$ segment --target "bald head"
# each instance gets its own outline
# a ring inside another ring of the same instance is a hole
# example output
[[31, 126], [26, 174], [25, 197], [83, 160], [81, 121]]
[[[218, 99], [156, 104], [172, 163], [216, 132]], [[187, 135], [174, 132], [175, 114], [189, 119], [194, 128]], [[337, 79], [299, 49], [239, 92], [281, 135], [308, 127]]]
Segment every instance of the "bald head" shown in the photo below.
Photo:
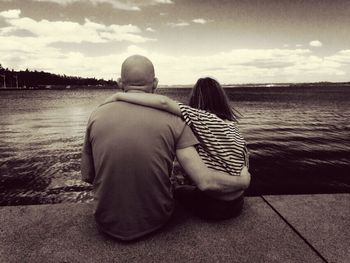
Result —
[[147, 58], [143, 56], [139, 55], [134, 55], [129, 57], [123, 62], [121, 70], [121, 83], [123, 88], [127, 90], [135, 89], [140, 90], [146, 89], [154, 84], [155, 80], [155, 76], [154, 67], [151, 61]]

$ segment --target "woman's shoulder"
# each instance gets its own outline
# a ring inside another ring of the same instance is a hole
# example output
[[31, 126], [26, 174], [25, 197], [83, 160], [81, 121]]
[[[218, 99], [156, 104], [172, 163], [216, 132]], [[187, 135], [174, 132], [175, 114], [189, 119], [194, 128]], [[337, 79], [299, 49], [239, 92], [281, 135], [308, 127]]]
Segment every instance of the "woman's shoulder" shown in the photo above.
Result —
[[196, 117], [197, 118], [214, 120], [217, 121], [222, 122], [223, 120], [218, 117], [214, 114], [208, 111], [202, 110], [203, 109], [194, 108], [182, 103], [179, 103], [180, 109], [183, 115], [191, 115]]
[[237, 122], [233, 120], [224, 120], [225, 124], [231, 126], [236, 126], [237, 124]]
[[234, 120], [226, 120], [224, 121], [226, 126], [232, 129], [237, 130], [238, 130], [238, 122]]

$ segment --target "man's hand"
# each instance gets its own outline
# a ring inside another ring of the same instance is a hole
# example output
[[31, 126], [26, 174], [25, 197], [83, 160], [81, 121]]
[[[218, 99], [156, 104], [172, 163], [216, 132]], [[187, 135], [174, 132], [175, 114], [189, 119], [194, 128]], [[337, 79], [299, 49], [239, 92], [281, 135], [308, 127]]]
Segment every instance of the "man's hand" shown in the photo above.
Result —
[[189, 176], [195, 184], [201, 191], [208, 192], [212, 195], [216, 194], [221, 195], [231, 194], [248, 188], [250, 181], [250, 175], [247, 168], [242, 169], [241, 176], [232, 176], [227, 173], [222, 172], [207, 168], [203, 161], [198, 154], [194, 147], [186, 147], [188, 148], [178, 149], [176, 152], [177, 157], [179, 162]]
[[240, 176], [237, 176], [241, 179], [242, 183], [242, 187], [241, 190], [238, 190], [234, 192], [228, 194], [226, 193], [222, 194], [216, 192], [212, 193], [209, 192], [205, 193], [217, 199], [222, 200], [229, 201], [234, 200], [243, 195], [246, 189], [249, 187], [251, 179], [251, 176], [246, 166], [244, 166], [241, 171]]

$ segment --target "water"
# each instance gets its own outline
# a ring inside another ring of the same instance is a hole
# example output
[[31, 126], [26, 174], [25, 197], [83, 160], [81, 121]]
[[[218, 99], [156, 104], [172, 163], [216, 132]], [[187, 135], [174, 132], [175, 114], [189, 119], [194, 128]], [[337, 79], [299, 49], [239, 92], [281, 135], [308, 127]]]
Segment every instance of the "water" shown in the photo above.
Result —
[[[282, 194], [350, 192], [350, 87], [343, 86], [329, 87], [244, 87], [227, 89], [232, 105], [242, 113], [239, 125], [241, 132], [247, 141], [250, 152], [250, 170], [253, 176], [252, 183], [248, 195], [269, 194]], [[31, 204], [69, 202], [89, 202], [92, 198], [91, 187], [80, 180], [80, 153], [88, 117], [94, 108], [115, 91], [111, 90], [43, 90], [21, 91], [0, 91], [0, 135], [0, 205]], [[159, 92], [184, 102], [189, 94], [189, 89], [164, 89]]]

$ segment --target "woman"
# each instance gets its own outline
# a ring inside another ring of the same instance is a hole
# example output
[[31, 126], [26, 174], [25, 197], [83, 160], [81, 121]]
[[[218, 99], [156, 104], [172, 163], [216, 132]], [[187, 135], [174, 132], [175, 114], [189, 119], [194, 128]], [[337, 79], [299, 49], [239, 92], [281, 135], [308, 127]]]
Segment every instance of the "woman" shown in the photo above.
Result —
[[[203, 161], [210, 168], [225, 172], [233, 176], [239, 176], [243, 168], [248, 165], [248, 154], [244, 139], [240, 134], [236, 124], [237, 120], [237, 116], [230, 107], [227, 96], [219, 83], [215, 80], [211, 78], [200, 78], [195, 85], [192, 90], [188, 106], [161, 95], [140, 93], [118, 93], [109, 98], [106, 102], [119, 100], [132, 103], [155, 108], [166, 111], [182, 117], [191, 128], [200, 143], [196, 148]], [[216, 219], [222, 219], [231, 217], [239, 213], [242, 207], [243, 201], [243, 191], [237, 192], [236, 196], [217, 196], [213, 198], [201, 192], [193, 186], [189, 191], [188, 188], [181, 188], [177, 189], [176, 194], [178, 199], [195, 211], [194, 212], [202, 217]]]

